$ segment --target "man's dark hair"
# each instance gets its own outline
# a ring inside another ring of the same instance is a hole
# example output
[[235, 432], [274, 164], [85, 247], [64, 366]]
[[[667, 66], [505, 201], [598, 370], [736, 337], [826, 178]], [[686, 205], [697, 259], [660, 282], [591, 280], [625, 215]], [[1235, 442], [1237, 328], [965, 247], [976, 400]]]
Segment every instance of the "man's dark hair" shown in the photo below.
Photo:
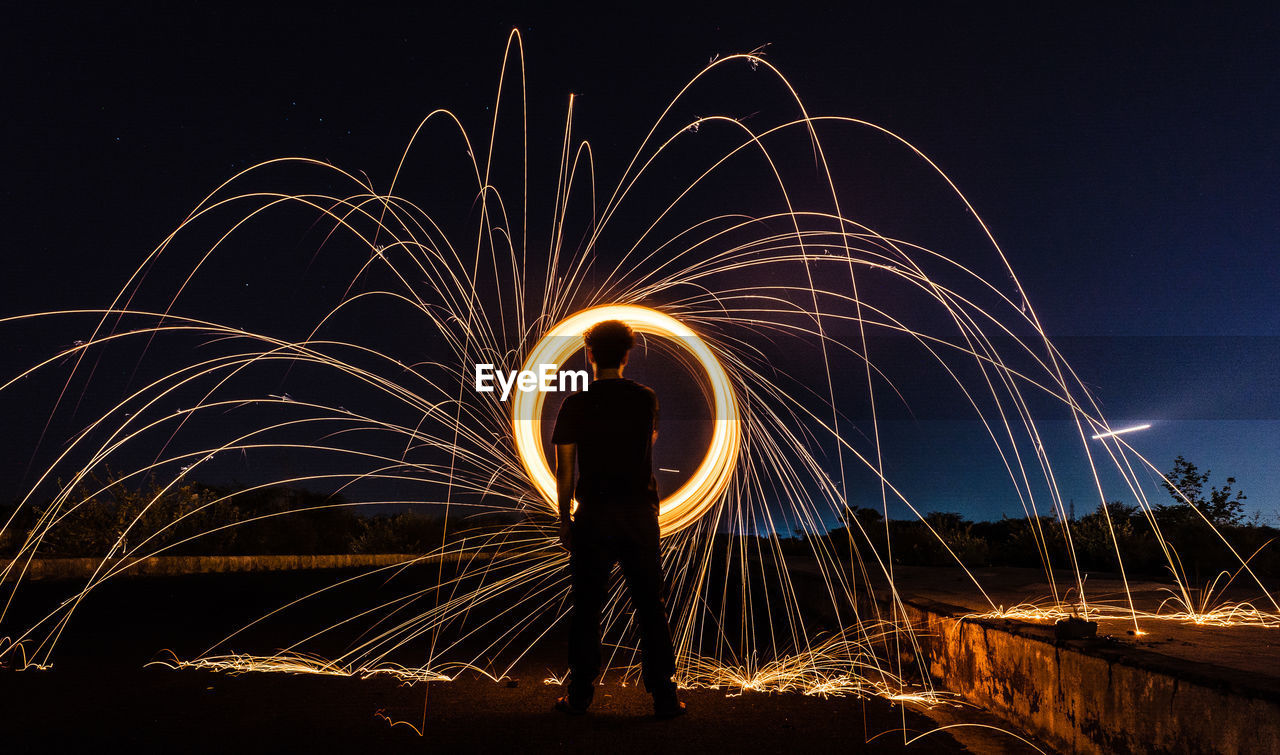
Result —
[[631, 327], [622, 321], [608, 320], [594, 324], [584, 335], [586, 344], [597, 367], [603, 369], [618, 368], [629, 351], [635, 344], [635, 335]]

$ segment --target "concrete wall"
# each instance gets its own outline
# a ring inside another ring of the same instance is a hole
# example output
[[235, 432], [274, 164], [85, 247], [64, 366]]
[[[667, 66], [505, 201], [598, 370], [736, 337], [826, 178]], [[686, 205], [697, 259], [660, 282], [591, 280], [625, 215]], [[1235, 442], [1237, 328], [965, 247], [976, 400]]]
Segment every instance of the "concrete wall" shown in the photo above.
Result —
[[[141, 559], [108, 559], [108, 568], [113, 569], [123, 564], [127, 567], [121, 576], [151, 576], [219, 573], [358, 568], [402, 564], [420, 556], [400, 554], [344, 554], [340, 555], [269, 555], [247, 556], [159, 556]], [[102, 566], [102, 558], [50, 558], [32, 560], [29, 564], [19, 561], [5, 577], [5, 581], [14, 581], [21, 573], [23, 579], [43, 580], [64, 579], [86, 579]], [[0, 572], [4, 572], [11, 562], [0, 558]]]
[[1253, 679], [1238, 671], [1164, 656], [1101, 639], [1055, 641], [1052, 628], [1012, 621], [957, 619], [967, 611], [937, 603], [918, 601], [907, 605], [907, 618], [915, 625], [932, 674], [941, 685], [1067, 752], [1102, 753], [1200, 752], [1253, 753], [1280, 752], [1280, 684], [1271, 678]]

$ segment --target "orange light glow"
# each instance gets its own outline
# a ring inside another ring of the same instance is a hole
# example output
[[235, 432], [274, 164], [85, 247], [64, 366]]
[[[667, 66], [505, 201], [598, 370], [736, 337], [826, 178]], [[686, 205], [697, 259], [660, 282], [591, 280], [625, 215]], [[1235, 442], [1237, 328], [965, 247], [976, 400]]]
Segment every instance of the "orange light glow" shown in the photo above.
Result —
[[[543, 364], [561, 365], [583, 346], [581, 335], [592, 326], [604, 320], [620, 320], [629, 324], [636, 332], [672, 340], [697, 360], [707, 375], [713, 400], [714, 430], [706, 456], [689, 480], [660, 503], [660, 525], [662, 535], [666, 536], [690, 526], [712, 507], [729, 485], [741, 445], [740, 426], [737, 400], [730, 379], [712, 349], [693, 331], [674, 317], [646, 307], [634, 305], [604, 305], [578, 312], [557, 324], [533, 348], [524, 364], [524, 369], [534, 369]], [[546, 460], [540, 426], [546, 394], [540, 391], [517, 392], [513, 407], [513, 433], [520, 458], [527, 472], [553, 513], [556, 505], [556, 479]]]

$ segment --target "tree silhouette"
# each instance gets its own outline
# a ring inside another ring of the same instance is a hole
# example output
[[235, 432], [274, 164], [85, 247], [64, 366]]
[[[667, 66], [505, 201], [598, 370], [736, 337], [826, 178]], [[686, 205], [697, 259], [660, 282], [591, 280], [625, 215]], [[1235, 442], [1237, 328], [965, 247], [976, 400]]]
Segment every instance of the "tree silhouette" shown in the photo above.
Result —
[[1223, 488], [1210, 487], [1207, 499], [1204, 491], [1209, 482], [1210, 470], [1200, 473], [1196, 466], [1180, 455], [1175, 459], [1173, 468], [1161, 483], [1170, 494], [1176, 503], [1157, 506], [1157, 515], [1167, 521], [1175, 523], [1189, 523], [1199, 519], [1187, 507], [1188, 502], [1202, 513], [1214, 526], [1238, 526], [1244, 522], [1243, 508], [1246, 497], [1242, 491], [1232, 490], [1236, 481], [1234, 477], [1228, 477]]

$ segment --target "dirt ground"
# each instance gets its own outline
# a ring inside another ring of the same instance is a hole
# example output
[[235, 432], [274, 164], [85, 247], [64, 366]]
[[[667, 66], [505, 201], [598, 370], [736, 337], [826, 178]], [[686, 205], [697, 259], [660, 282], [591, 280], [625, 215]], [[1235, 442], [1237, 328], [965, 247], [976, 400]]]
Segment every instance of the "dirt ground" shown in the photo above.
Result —
[[[273, 673], [230, 674], [146, 666], [170, 648], [190, 658], [285, 596], [333, 582], [335, 574], [270, 574], [122, 579], [89, 597], [60, 639], [51, 671], [0, 671], [0, 739], [6, 752], [88, 752], [104, 748], [141, 752], [443, 751], [472, 752], [863, 752], [1033, 752], [1015, 739], [987, 727], [1000, 723], [974, 710], [940, 709], [928, 714], [883, 700], [695, 690], [685, 692], [690, 714], [668, 722], [653, 719], [649, 697], [634, 685], [621, 687], [615, 677], [600, 689], [590, 714], [574, 718], [551, 710], [559, 689], [543, 681], [562, 668], [563, 638], [550, 634], [501, 681], [463, 673], [456, 681], [405, 685], [385, 676], [367, 679]], [[269, 632], [240, 639], [269, 653], [274, 632], [291, 639], [318, 619], [304, 613], [285, 617], [297, 627], [273, 624]], [[61, 600], [70, 585], [32, 582], [21, 589], [29, 610]], [[2, 637], [35, 615], [17, 612], [0, 629]]]

